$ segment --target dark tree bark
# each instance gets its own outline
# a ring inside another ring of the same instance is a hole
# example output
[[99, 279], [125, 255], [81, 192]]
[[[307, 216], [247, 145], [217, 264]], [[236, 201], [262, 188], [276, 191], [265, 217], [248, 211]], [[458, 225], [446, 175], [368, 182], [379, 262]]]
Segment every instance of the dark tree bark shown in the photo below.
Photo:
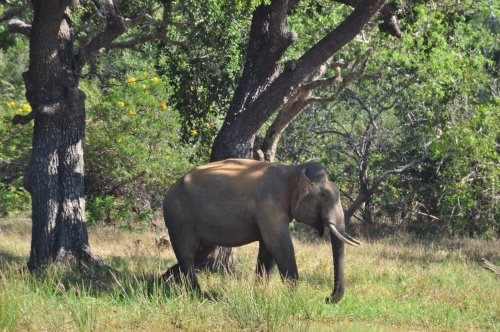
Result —
[[65, 13], [69, 1], [38, 1], [33, 1], [34, 17], [30, 35], [30, 58], [29, 69], [24, 75], [26, 87], [26, 97], [33, 109], [30, 117], [34, 119], [33, 142], [33, 149], [30, 163], [25, 172], [25, 185], [32, 197], [32, 238], [30, 258], [28, 264], [30, 271], [42, 268], [54, 261], [67, 260], [98, 259], [89, 248], [85, 217], [83, 146], [85, 123], [84, 93], [78, 89], [78, 77], [73, 52], [70, 22]]
[[[279, 61], [296, 38], [296, 34], [288, 28], [287, 14], [299, 1], [274, 0], [268, 5], [261, 5], [254, 11], [243, 73], [222, 126], [212, 146], [211, 162], [228, 158], [252, 158], [255, 136], [260, 128], [287, 100], [292, 94], [312, 77], [326, 61], [356, 36], [369, 21], [385, 5], [385, 0], [363, 0], [355, 3], [355, 9], [340, 25], [330, 31], [324, 38], [314, 45], [290, 68], [280, 73]], [[232, 249], [219, 247], [213, 252], [203, 248], [200, 254], [208, 259], [197, 258], [203, 263], [199, 266], [217, 270], [232, 270]]]

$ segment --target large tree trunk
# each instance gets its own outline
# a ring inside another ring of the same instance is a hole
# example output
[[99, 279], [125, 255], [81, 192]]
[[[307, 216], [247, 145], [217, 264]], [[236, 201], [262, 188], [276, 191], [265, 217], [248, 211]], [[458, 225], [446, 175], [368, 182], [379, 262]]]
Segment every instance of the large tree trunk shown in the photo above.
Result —
[[[85, 259], [99, 259], [93, 255], [89, 247], [85, 216], [83, 145], [85, 122], [84, 93], [78, 89], [78, 70], [73, 55], [71, 29], [69, 19], [65, 13], [70, 1], [52, 0], [34, 0], [33, 4], [34, 8], [34, 16], [30, 39], [30, 62], [28, 71], [24, 75], [26, 90], [26, 96], [32, 107], [32, 112], [26, 118], [34, 119], [33, 148], [30, 163], [25, 173], [25, 185], [32, 197], [32, 241], [28, 269], [33, 270], [45, 267], [52, 262], [61, 260], [78, 261]], [[18, 123], [25, 120], [17, 119]]]
[[277, 77], [279, 73], [279, 61], [287, 49], [296, 38], [296, 34], [288, 28], [287, 19], [288, 11], [297, 1], [275, 0], [268, 5], [261, 5], [254, 12], [250, 29], [249, 40], [243, 73], [229, 109], [226, 115], [224, 123], [215, 140], [212, 148], [211, 161], [222, 160], [228, 158], [252, 158], [252, 151], [255, 135], [261, 125], [256, 126], [257, 118], [244, 123], [240, 119], [242, 113], [252, 113], [252, 105]]

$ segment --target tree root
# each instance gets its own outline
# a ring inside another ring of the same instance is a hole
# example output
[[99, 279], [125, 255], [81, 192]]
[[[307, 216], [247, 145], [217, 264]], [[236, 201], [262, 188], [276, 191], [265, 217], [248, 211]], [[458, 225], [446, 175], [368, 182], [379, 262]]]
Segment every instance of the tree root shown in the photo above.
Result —
[[104, 259], [92, 251], [90, 247], [85, 245], [83, 249], [82, 247], [81, 256], [81, 263], [89, 263], [94, 266], [101, 269], [104, 269], [113, 274], [117, 272], [117, 271], [108, 264], [106, 263]]
[[484, 268], [493, 272], [498, 276], [496, 277], [500, 277], [500, 268], [496, 266], [485, 258], [482, 258]]

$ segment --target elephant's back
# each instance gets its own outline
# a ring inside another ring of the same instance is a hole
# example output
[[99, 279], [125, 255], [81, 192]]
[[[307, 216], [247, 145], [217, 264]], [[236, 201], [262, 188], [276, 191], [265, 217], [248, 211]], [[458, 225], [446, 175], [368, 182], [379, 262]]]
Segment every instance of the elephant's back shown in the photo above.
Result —
[[207, 188], [211, 191], [223, 190], [226, 191], [239, 191], [243, 187], [250, 188], [261, 180], [271, 164], [247, 159], [228, 159], [226, 160], [212, 163], [194, 168], [183, 177], [182, 182], [187, 191], [194, 190], [198, 191]]
[[273, 192], [283, 190], [283, 171], [287, 166], [276, 163], [269, 163], [246, 159], [228, 159], [222, 161], [211, 163], [193, 168], [189, 171], [173, 185], [167, 193], [164, 200], [164, 210], [168, 207], [172, 208], [181, 204], [188, 207], [192, 206], [211, 205], [217, 202], [232, 202], [240, 204], [245, 201], [252, 202], [260, 196]]

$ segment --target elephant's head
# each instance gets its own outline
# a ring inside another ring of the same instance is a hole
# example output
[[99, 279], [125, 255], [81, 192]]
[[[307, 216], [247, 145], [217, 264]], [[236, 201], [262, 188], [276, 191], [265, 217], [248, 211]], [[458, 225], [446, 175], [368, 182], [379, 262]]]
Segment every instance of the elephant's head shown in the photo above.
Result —
[[344, 243], [355, 246], [359, 246], [361, 242], [353, 238], [345, 232], [344, 214], [340, 199], [340, 193], [333, 183], [329, 181], [327, 174], [321, 164], [312, 162], [304, 165], [301, 171], [298, 182], [298, 187], [294, 196], [295, 202], [292, 202], [292, 213], [294, 218], [299, 222], [310, 225], [317, 229], [320, 236], [322, 236], [325, 227], [329, 228], [332, 247], [334, 264], [334, 290], [331, 296], [327, 300], [332, 302], [336, 302], [340, 300], [344, 293], [344, 274], [343, 269], [344, 247]]

